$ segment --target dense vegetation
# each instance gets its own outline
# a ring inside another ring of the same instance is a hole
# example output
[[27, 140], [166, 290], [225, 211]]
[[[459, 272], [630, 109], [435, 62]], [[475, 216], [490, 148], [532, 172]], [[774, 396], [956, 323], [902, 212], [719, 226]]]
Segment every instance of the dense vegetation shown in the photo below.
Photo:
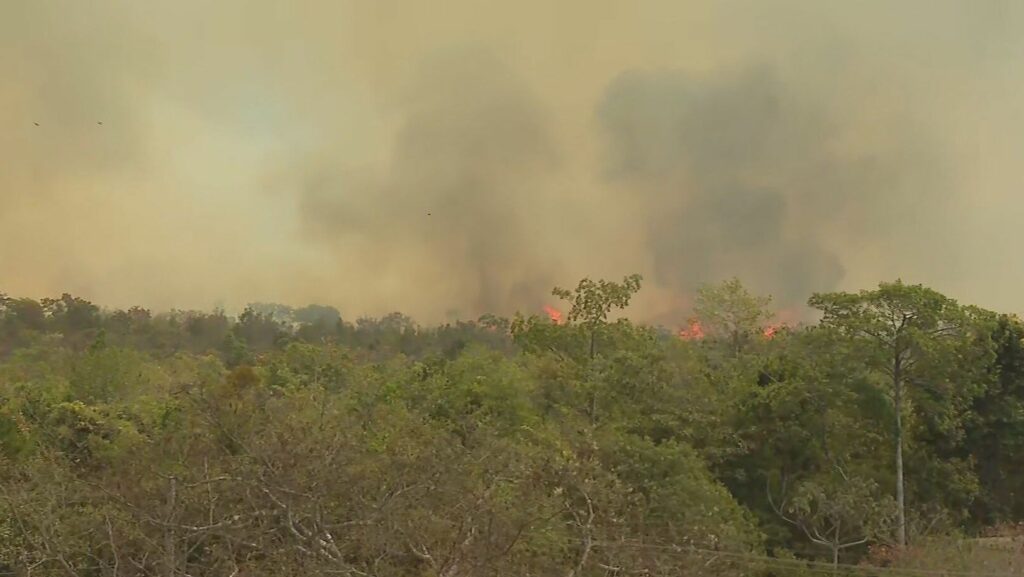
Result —
[[1024, 520], [1024, 328], [1017, 318], [963, 306], [925, 287], [890, 283], [856, 294], [818, 294], [808, 301], [822, 319], [812, 326], [773, 327], [769, 301], [749, 294], [736, 280], [702, 289], [695, 308], [695, 328], [683, 334], [611, 318], [641, 286], [637, 275], [620, 283], [584, 280], [574, 290], [554, 290], [564, 302], [564, 323], [541, 316], [493, 317], [424, 329], [400, 314], [348, 323], [333, 307], [252, 305], [236, 319], [219, 312], [106, 311], [71, 295], [39, 301], [0, 296], [0, 574], [87, 576], [221, 576], [356, 575], [391, 576], [792, 575], [799, 571], [863, 564], [902, 568], [913, 565], [922, 545], [939, 536], [971, 537]]

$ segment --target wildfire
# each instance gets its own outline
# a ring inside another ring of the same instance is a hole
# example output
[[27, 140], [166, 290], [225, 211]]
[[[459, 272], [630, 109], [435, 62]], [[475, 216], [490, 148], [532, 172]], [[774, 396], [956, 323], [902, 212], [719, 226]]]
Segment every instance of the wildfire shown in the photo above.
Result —
[[771, 325], [764, 328], [762, 332], [763, 336], [768, 339], [772, 339], [776, 334], [779, 328], [778, 326]]
[[546, 313], [552, 322], [556, 324], [562, 324], [563, 320], [561, 311], [558, 310], [550, 306], [544, 305], [543, 309]]
[[690, 321], [689, 328], [684, 328], [679, 331], [679, 337], [684, 340], [698, 340], [704, 338], [704, 332], [699, 320], [694, 319]]

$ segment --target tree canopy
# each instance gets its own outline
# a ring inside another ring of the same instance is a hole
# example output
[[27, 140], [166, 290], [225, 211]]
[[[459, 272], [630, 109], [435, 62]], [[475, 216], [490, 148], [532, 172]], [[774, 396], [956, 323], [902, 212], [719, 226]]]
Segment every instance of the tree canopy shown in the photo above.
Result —
[[625, 314], [643, 279], [634, 274], [618, 282], [584, 279], [573, 289], [552, 291], [569, 305], [560, 323], [531, 312], [423, 327], [401, 313], [350, 320], [334, 307], [253, 304], [236, 317], [219, 311], [107, 310], [73, 295], [39, 301], [0, 294], [0, 574], [73, 577], [270, 575], [464, 576], [789, 575], [884, 561], [891, 567], [924, 566], [920, 550], [934, 539], [985, 535], [1024, 520], [1024, 324], [1017, 318], [962, 305], [929, 288], [896, 281], [862, 292], [815, 294], [808, 300], [822, 320], [771, 332], [771, 299], [751, 293], [736, 279], [700, 289], [693, 312], [702, 335], [630, 322]]

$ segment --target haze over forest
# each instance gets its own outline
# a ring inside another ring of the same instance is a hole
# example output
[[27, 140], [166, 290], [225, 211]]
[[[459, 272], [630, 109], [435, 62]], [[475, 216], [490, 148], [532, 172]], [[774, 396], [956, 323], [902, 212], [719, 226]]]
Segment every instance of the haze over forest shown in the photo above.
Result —
[[612, 278], [639, 271], [648, 282], [629, 314], [641, 320], [680, 323], [698, 284], [738, 276], [756, 292], [772, 294], [779, 307], [799, 306], [815, 291], [859, 289], [897, 276], [995, 310], [1020, 311], [1024, 269], [1015, 266], [1022, 180], [1017, 157], [1024, 144], [1024, 5], [1009, 0], [865, 2], [772, 1], [498, 2], [347, 1], [97, 2], [13, 0], [0, 7], [0, 283], [8, 294], [36, 298], [70, 292], [109, 307], [208, 308], [220, 303], [235, 311], [250, 301], [334, 304], [348, 317], [401, 310], [424, 322], [541, 308], [553, 287], [586, 276]]
[[1018, 249], [1024, 202], [1024, 2], [1008, 0], [586, 0], [349, 0], [247, 1], [0, 0], [0, 577], [691, 577], [1024, 577], [1024, 273]]

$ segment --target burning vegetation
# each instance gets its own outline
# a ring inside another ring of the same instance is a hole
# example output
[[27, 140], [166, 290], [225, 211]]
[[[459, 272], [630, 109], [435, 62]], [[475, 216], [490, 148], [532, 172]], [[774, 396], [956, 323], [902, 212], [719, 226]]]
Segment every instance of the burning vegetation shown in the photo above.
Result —
[[554, 307], [546, 305], [542, 308], [552, 322], [557, 325], [563, 323], [562, 313]]
[[703, 339], [705, 335], [701, 322], [696, 319], [690, 320], [687, 328], [680, 329], [678, 334], [681, 339], [686, 340], [696, 340]]

